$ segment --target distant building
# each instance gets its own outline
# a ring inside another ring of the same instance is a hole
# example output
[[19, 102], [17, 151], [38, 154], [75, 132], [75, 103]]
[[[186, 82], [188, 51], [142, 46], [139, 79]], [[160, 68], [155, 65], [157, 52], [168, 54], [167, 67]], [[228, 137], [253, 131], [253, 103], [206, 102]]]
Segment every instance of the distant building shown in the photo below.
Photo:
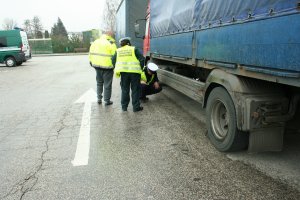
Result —
[[102, 33], [101, 31], [96, 29], [92, 29], [92, 30], [82, 32], [83, 36], [83, 41], [85, 45], [90, 46], [90, 44], [100, 37]]
[[82, 41], [83, 41], [83, 33], [81, 32], [68, 32], [68, 36], [69, 40], [74, 36], [78, 36], [79, 40]]

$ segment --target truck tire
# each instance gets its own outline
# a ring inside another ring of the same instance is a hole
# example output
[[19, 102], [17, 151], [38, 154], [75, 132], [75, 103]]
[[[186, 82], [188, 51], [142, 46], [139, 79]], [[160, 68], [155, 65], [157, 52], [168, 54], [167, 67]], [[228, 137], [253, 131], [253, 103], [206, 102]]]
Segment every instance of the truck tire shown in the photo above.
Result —
[[247, 133], [242, 132], [237, 129], [237, 123], [235, 107], [233, 102], [229, 94], [225, 89], [221, 87], [216, 87], [218, 88], [213, 89], [208, 98], [206, 110], [206, 117], [208, 129], [208, 136], [212, 143], [219, 151], [223, 152], [238, 151], [246, 148], [248, 144], [249, 137]]
[[16, 61], [14, 57], [9, 57], [5, 59], [5, 63], [7, 67], [15, 67], [16, 65]]

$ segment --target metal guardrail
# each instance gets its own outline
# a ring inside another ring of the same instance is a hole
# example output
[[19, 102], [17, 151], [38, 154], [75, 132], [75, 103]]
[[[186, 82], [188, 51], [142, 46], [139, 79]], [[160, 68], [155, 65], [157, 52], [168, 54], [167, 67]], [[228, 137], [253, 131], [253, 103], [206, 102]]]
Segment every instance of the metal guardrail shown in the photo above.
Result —
[[159, 80], [163, 83], [169, 86], [182, 93], [200, 103], [204, 102], [203, 101], [203, 92], [205, 85], [204, 83], [195, 80], [172, 72], [160, 69], [159, 71], [158, 69]]

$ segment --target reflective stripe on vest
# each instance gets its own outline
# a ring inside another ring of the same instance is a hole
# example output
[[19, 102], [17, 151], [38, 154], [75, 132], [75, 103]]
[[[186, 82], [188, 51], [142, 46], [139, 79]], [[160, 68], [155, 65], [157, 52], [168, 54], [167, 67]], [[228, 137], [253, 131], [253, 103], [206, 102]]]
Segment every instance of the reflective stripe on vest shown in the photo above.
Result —
[[152, 74], [151, 79], [145, 84], [149, 85], [153, 80], [155, 76], [156, 75]]
[[155, 76], [155, 74], [152, 74], [150, 81], [147, 81], [147, 78], [146, 73], [148, 72], [145, 72], [146, 66], [143, 68], [143, 71], [141, 75], [141, 80], [147, 83], [145, 84], [148, 85], [153, 81], [153, 80]]
[[136, 57], [135, 52], [135, 48], [127, 45], [118, 49], [117, 50], [116, 67], [115, 69], [116, 73], [124, 72], [131, 73], [137, 73], [141, 74], [142, 73], [142, 69], [141, 69], [139, 60]]
[[100, 56], [105, 57], [110, 57], [111, 59], [112, 55], [107, 54], [95, 53], [90, 53], [90, 55]]

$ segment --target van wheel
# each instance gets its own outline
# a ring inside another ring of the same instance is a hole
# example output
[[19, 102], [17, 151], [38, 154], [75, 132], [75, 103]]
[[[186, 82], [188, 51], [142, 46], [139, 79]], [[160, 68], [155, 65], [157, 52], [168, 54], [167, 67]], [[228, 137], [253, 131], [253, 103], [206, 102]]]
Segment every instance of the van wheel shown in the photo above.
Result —
[[7, 67], [15, 67], [16, 65], [16, 61], [14, 57], [8, 57], [7, 59], [6, 57], [5, 63]]
[[17, 62], [16, 65], [18, 66], [22, 65], [23, 62]]
[[218, 87], [213, 90], [209, 96], [206, 109], [206, 115], [208, 130], [208, 136], [214, 146], [220, 151], [225, 152], [236, 151], [241, 150], [246, 148], [248, 144], [248, 139], [249, 137], [247, 133], [242, 132], [237, 129], [237, 123], [235, 107], [233, 102], [230, 96], [226, 90], [222, 87]]

